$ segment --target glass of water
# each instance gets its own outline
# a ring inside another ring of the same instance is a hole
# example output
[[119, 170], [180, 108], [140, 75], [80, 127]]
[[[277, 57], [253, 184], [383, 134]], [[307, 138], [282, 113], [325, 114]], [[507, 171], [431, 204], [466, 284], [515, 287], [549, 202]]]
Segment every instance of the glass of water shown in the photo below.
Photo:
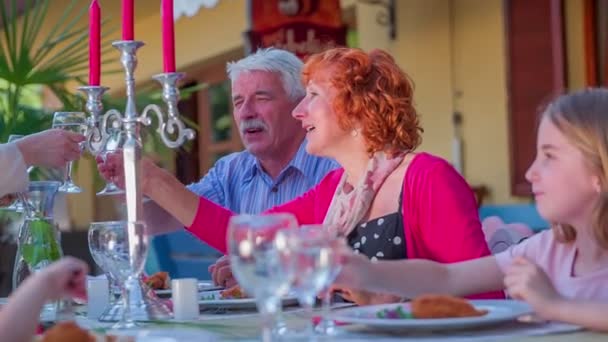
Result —
[[108, 236], [106, 226], [124, 227], [124, 223], [117, 221], [110, 221], [106, 222], [93, 222], [90, 224], [90, 228], [88, 232], [88, 240], [89, 250], [94, 261], [106, 275], [109, 281], [109, 285], [110, 305], [116, 304], [115, 303], [116, 296], [121, 294], [122, 288], [117, 280], [116, 275], [112, 273], [112, 269], [105, 263], [108, 257], [105, 253], [106, 249], [105, 244], [105, 240]]
[[[89, 234], [90, 238], [90, 248], [97, 259], [101, 267], [105, 267], [107, 272], [111, 274], [119, 283], [123, 284], [122, 288], [122, 298], [123, 308], [121, 320], [112, 327], [114, 329], [129, 329], [137, 327], [134, 316], [140, 308], [136, 307], [132, 307], [133, 302], [130, 299], [140, 275], [143, 270], [148, 249], [148, 239], [144, 232], [146, 224], [142, 222], [110, 221], [108, 222], [98, 222], [91, 225]], [[135, 241], [129, 242], [128, 229], [134, 229], [140, 238]], [[134, 256], [131, 260], [130, 251], [132, 247]]]
[[328, 288], [335, 279], [340, 264], [337, 250], [339, 242], [337, 236], [331, 233], [321, 225], [303, 225], [299, 229], [279, 232], [276, 237], [276, 245], [282, 255], [280, 259], [285, 263], [285, 267], [292, 267], [292, 280], [291, 289], [297, 297], [300, 304], [306, 311], [309, 323], [305, 332], [310, 339], [314, 335], [313, 316], [313, 309], [318, 293]]
[[[88, 127], [86, 114], [82, 112], [55, 112], [52, 123], [52, 127], [85, 135]], [[64, 182], [59, 189], [60, 192], [73, 193], [81, 193], [82, 189], [75, 184], [73, 182], [71, 174], [73, 161], [68, 162], [65, 172]], [[83, 148], [85, 144], [81, 144], [81, 148]]]
[[280, 260], [281, 255], [275, 245], [275, 236], [280, 231], [297, 229], [298, 225], [294, 215], [282, 213], [280, 214], [258, 215], [237, 215], [230, 218], [228, 233], [228, 249], [233, 275], [246, 292], [255, 298], [258, 310], [263, 318], [262, 335], [262, 341], [271, 341], [273, 336], [274, 319], [281, 302], [281, 298], [288, 293], [291, 280], [292, 267], [285, 267], [285, 263]]

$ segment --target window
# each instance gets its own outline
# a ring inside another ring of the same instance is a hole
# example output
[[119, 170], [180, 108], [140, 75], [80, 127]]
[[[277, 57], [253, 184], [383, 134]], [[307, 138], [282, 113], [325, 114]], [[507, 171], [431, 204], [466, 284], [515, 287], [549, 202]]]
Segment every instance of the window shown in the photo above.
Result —
[[508, 84], [509, 126], [511, 181], [511, 191], [514, 196], [531, 196], [530, 184], [525, 180], [525, 172], [534, 159], [538, 111], [541, 105], [565, 90], [565, 61], [564, 57], [562, 0], [505, 0], [506, 18]]

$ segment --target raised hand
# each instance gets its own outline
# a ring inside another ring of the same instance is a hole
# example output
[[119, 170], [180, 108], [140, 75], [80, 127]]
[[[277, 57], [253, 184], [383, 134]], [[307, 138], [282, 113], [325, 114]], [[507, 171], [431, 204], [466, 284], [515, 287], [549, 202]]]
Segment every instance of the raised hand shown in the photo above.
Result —
[[[117, 150], [117, 151], [106, 154], [105, 159], [100, 156], [96, 157], [97, 166], [99, 172], [106, 181], [112, 182], [120, 188], [125, 190], [125, 181], [122, 150]], [[140, 173], [141, 189], [144, 194], [148, 194], [148, 186], [150, 182], [150, 172], [158, 168], [154, 162], [148, 158], [142, 157], [140, 161]]]
[[14, 142], [18, 147], [24, 159], [24, 162], [29, 166], [64, 167], [67, 162], [80, 158], [81, 152], [80, 143], [84, 141], [85, 137], [81, 134], [58, 129], [52, 129], [26, 136]]

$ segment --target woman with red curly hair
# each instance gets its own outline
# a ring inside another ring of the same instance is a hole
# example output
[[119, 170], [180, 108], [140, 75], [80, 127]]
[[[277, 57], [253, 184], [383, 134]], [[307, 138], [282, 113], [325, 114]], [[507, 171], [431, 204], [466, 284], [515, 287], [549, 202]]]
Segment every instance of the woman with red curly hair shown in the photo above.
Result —
[[[489, 252], [479, 221], [476, 203], [472, 191], [463, 178], [444, 160], [429, 154], [414, 152], [421, 142], [421, 129], [417, 112], [413, 105], [413, 85], [409, 78], [397, 65], [388, 53], [378, 50], [367, 53], [359, 49], [335, 48], [310, 57], [304, 66], [303, 77], [307, 89], [305, 97], [291, 114], [301, 122], [307, 133], [307, 152], [335, 159], [342, 167], [329, 173], [316, 187], [292, 201], [269, 210], [268, 213], [287, 212], [294, 214], [300, 224], [324, 224], [346, 237], [350, 247], [373, 260], [415, 258], [427, 259], [443, 263], [450, 263], [487, 256]], [[165, 208], [199, 238], [225, 254], [227, 250], [226, 241], [227, 228], [232, 212], [206, 199], [185, 191], [172, 197], [184, 199], [179, 203], [167, 204]], [[361, 303], [367, 303], [397, 299], [346, 291], [349, 298]], [[486, 298], [503, 298], [502, 291], [476, 296]]]

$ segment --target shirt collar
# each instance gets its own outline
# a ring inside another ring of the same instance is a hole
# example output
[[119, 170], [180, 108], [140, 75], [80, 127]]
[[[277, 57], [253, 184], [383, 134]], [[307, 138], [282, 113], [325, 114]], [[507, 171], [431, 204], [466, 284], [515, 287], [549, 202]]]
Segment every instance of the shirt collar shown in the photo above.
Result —
[[[290, 168], [293, 168], [297, 170], [310, 181], [308, 178], [314, 174], [315, 167], [314, 163], [306, 162], [310, 159], [315, 157], [306, 152], [306, 146], [307, 142], [305, 139], [299, 147], [295, 155], [289, 163], [283, 170], [282, 172]], [[257, 172], [264, 172], [257, 158], [247, 151], [248, 157], [245, 162], [244, 169], [245, 171], [243, 181], [248, 183], [255, 176]]]

